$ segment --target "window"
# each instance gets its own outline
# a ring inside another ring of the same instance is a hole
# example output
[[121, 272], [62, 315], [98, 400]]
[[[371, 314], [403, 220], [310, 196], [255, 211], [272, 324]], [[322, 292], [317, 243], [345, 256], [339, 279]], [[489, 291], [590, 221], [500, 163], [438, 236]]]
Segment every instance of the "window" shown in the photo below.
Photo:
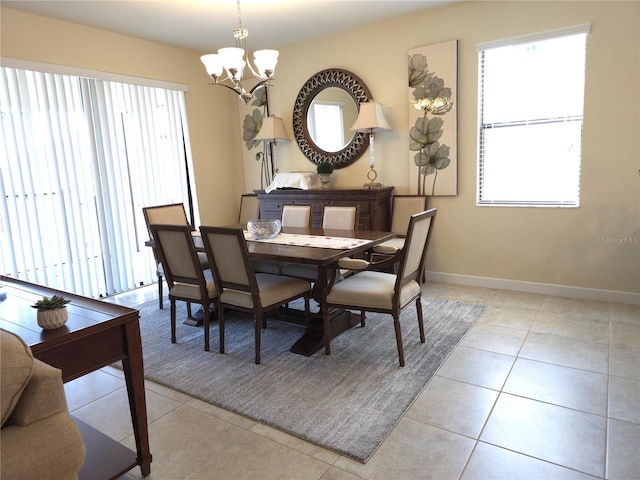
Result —
[[578, 207], [579, 203], [581, 147], [584, 93], [586, 38], [588, 26], [582, 26], [478, 46], [479, 58], [479, 139], [477, 205]]
[[95, 298], [120, 292], [157, 280], [152, 250], [143, 243], [149, 238], [141, 207], [157, 204], [183, 202], [195, 222], [198, 218], [197, 206], [189, 200], [194, 196], [191, 159], [183, 91], [81, 77], [2, 67], [0, 73], [0, 273]]

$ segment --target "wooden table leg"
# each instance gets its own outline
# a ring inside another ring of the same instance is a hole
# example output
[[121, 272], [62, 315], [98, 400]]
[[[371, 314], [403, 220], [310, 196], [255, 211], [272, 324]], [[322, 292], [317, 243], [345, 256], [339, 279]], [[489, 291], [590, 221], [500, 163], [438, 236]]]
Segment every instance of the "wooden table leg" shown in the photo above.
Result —
[[148, 476], [150, 472], [150, 466], [152, 459], [150, 452], [149, 445], [145, 392], [143, 362], [140, 331], [138, 322], [129, 322], [125, 324], [128, 354], [122, 361], [128, 395], [136, 446], [137, 458], [143, 476]]
[[[303, 355], [309, 357], [324, 347], [324, 338], [323, 334], [324, 330], [322, 312], [317, 313], [319, 314], [312, 315], [312, 318], [303, 335], [290, 349], [291, 352]], [[348, 311], [341, 309], [335, 309], [331, 311], [331, 338], [334, 338], [346, 330], [360, 324], [360, 317]]]
[[[312, 290], [312, 296], [321, 306], [320, 311], [312, 316], [303, 336], [291, 347], [290, 351], [299, 354], [306, 356], [310, 356], [319, 350], [324, 347], [324, 330], [322, 306], [323, 295], [328, 283], [327, 278], [328, 267], [326, 268], [318, 268], [318, 276]], [[333, 309], [330, 314], [331, 330], [330, 334], [332, 338], [360, 323], [360, 317], [349, 312], [343, 309]]]

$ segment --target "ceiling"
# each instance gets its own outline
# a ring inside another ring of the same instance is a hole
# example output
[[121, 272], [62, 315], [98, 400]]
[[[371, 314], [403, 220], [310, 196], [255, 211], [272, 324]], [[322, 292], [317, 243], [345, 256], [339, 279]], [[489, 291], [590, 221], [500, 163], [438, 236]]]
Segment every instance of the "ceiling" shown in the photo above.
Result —
[[[225, 46], [232, 46], [233, 41], [232, 30], [237, 27], [238, 20], [236, 0], [14, 0], [1, 0], [2, 6], [36, 14], [60, 19], [206, 53]], [[458, 0], [241, 0], [241, 15], [243, 27], [249, 29], [248, 48], [254, 50], [265, 48], [274, 48], [382, 21], [386, 19], [454, 2]]]

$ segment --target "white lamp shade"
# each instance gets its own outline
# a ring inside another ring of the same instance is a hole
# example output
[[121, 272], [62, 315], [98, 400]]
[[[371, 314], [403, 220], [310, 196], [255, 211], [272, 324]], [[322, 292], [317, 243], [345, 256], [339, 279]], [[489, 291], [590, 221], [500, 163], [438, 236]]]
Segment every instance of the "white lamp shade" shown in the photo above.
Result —
[[258, 134], [255, 138], [257, 140], [271, 141], [282, 140], [290, 141], [290, 139], [286, 132], [282, 118], [272, 115], [264, 118], [262, 126]]
[[223, 69], [223, 65], [221, 57], [217, 54], [207, 54], [200, 57], [201, 61], [205, 66], [206, 70], [209, 75], [214, 75], [218, 76], [222, 74]]
[[351, 128], [351, 130], [361, 132], [366, 132], [370, 133], [375, 131], [390, 130], [391, 128], [384, 115], [382, 105], [372, 101], [371, 102], [360, 103], [360, 108], [358, 116], [354, 124]]
[[233, 77], [237, 81], [241, 80], [244, 68], [244, 49], [232, 47], [218, 49], [218, 52], [229, 77]]
[[[279, 54], [278, 50], [267, 49], [255, 51], [254, 54], [254, 62], [258, 70], [258, 72], [261, 78], [269, 78], [273, 76], [277, 62]], [[267, 71], [271, 72], [268, 74], [265, 72]]]

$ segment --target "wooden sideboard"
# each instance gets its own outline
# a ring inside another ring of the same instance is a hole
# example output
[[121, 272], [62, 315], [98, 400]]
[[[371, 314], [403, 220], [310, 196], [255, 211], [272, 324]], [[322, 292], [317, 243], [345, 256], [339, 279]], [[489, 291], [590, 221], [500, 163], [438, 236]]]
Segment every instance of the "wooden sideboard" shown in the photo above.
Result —
[[366, 230], [386, 231], [390, 230], [391, 197], [394, 187], [390, 186], [376, 189], [352, 188], [315, 188], [306, 190], [288, 189], [274, 190], [267, 194], [264, 190], [256, 190], [260, 205], [260, 218], [282, 218], [282, 206], [288, 204], [311, 205], [312, 209], [311, 218], [311, 227], [321, 227], [324, 205], [343, 206], [359, 205], [359, 227]]

